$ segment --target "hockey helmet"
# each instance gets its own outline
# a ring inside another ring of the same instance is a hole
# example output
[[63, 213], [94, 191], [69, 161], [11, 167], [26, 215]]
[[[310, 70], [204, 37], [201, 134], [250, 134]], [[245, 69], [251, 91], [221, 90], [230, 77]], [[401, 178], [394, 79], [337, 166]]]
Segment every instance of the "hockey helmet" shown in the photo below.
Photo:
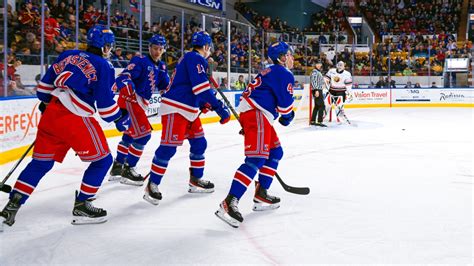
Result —
[[154, 34], [149, 40], [149, 44], [150, 46], [154, 44], [154, 45], [158, 45], [166, 48], [167, 42], [165, 37], [159, 34]]
[[274, 42], [268, 49], [268, 57], [275, 63], [281, 55], [286, 55], [289, 50], [292, 54], [294, 52], [292, 48], [285, 42]]
[[115, 38], [113, 33], [110, 29], [103, 25], [97, 25], [89, 29], [89, 30], [87, 34], [87, 44], [90, 46], [98, 48], [103, 48], [108, 45], [112, 48], [115, 42]]
[[212, 40], [208, 33], [204, 31], [198, 31], [200, 32], [196, 32], [192, 35], [192, 39], [191, 43], [193, 47], [194, 46], [202, 47], [206, 45], [212, 45]]

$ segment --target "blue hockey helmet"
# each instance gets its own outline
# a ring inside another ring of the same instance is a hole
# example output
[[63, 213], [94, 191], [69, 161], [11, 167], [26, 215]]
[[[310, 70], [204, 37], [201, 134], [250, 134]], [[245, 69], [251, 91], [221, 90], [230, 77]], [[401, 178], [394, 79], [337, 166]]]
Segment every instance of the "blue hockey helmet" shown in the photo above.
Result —
[[268, 56], [275, 64], [281, 55], [285, 55], [289, 50], [292, 54], [293, 53], [293, 49], [285, 42], [274, 42], [268, 49]]
[[91, 28], [90, 28], [87, 34], [87, 44], [94, 47], [98, 48], [102, 48], [106, 46], [107, 45], [113, 46], [115, 42], [115, 38], [113, 33], [110, 29], [103, 25], [97, 25]]
[[212, 45], [212, 40], [208, 33], [204, 31], [198, 31], [200, 32], [196, 32], [192, 35], [192, 39], [191, 43], [193, 47], [194, 46], [202, 47], [206, 45]]
[[163, 36], [159, 34], [154, 34], [149, 40], [149, 44], [150, 46], [154, 44], [154, 45], [158, 45], [161, 46], [166, 47], [167, 43], [166, 38]]

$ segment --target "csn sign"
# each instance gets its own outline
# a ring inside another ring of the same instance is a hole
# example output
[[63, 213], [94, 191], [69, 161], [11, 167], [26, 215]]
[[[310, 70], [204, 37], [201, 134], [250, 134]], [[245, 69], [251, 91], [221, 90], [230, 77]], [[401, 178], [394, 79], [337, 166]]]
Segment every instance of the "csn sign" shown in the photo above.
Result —
[[218, 10], [222, 10], [223, 9], [223, 5], [221, 0], [189, 0], [190, 3], [192, 3], [210, 8]]

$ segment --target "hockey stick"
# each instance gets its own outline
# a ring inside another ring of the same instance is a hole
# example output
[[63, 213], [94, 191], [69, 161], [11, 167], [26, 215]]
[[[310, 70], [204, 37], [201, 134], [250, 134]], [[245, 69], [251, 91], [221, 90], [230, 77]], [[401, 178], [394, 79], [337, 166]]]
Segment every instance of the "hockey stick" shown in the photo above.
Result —
[[33, 147], [35, 143], [35, 140], [28, 148], [24, 154], [21, 157], [10, 171], [2, 181], [0, 184], [0, 191], [2, 191], [6, 193], [10, 193], [12, 189], [12, 187], [8, 185], [5, 184], [5, 183], [13, 173], [26, 156]]
[[158, 115], [160, 113], [158, 112], [155, 113], [150, 115], [147, 115], [147, 118], [150, 118]]
[[[306, 195], [310, 193], [310, 188], [308, 187], [294, 187], [286, 184], [281, 178], [277, 172], [275, 172], [275, 175], [277, 179], [285, 191], [289, 192], [290, 193], [302, 195]], [[238, 114], [235, 110], [230, 103], [228, 99], [221, 90], [217, 90], [218, 92], [221, 96], [228, 107], [239, 122], [240, 124], [240, 119]], [[215, 81], [211, 76], [211, 82], [215, 83]]]

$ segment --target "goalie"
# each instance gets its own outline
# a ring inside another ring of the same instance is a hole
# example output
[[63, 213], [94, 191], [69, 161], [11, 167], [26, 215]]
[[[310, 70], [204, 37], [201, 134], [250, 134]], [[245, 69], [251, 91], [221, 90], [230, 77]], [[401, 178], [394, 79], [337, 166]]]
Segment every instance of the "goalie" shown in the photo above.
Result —
[[329, 122], [333, 121], [332, 120], [332, 105], [335, 104], [337, 112], [336, 113], [338, 123], [339, 121], [339, 117], [344, 115], [344, 110], [343, 108], [346, 101], [351, 101], [353, 96], [351, 91], [352, 87], [352, 77], [351, 73], [345, 70], [345, 64], [343, 61], [339, 61], [336, 66], [336, 68], [331, 68], [327, 73], [325, 77], [326, 84], [328, 84], [329, 88], [329, 92], [326, 96], [325, 100], [326, 106], [326, 112], [329, 116]]

